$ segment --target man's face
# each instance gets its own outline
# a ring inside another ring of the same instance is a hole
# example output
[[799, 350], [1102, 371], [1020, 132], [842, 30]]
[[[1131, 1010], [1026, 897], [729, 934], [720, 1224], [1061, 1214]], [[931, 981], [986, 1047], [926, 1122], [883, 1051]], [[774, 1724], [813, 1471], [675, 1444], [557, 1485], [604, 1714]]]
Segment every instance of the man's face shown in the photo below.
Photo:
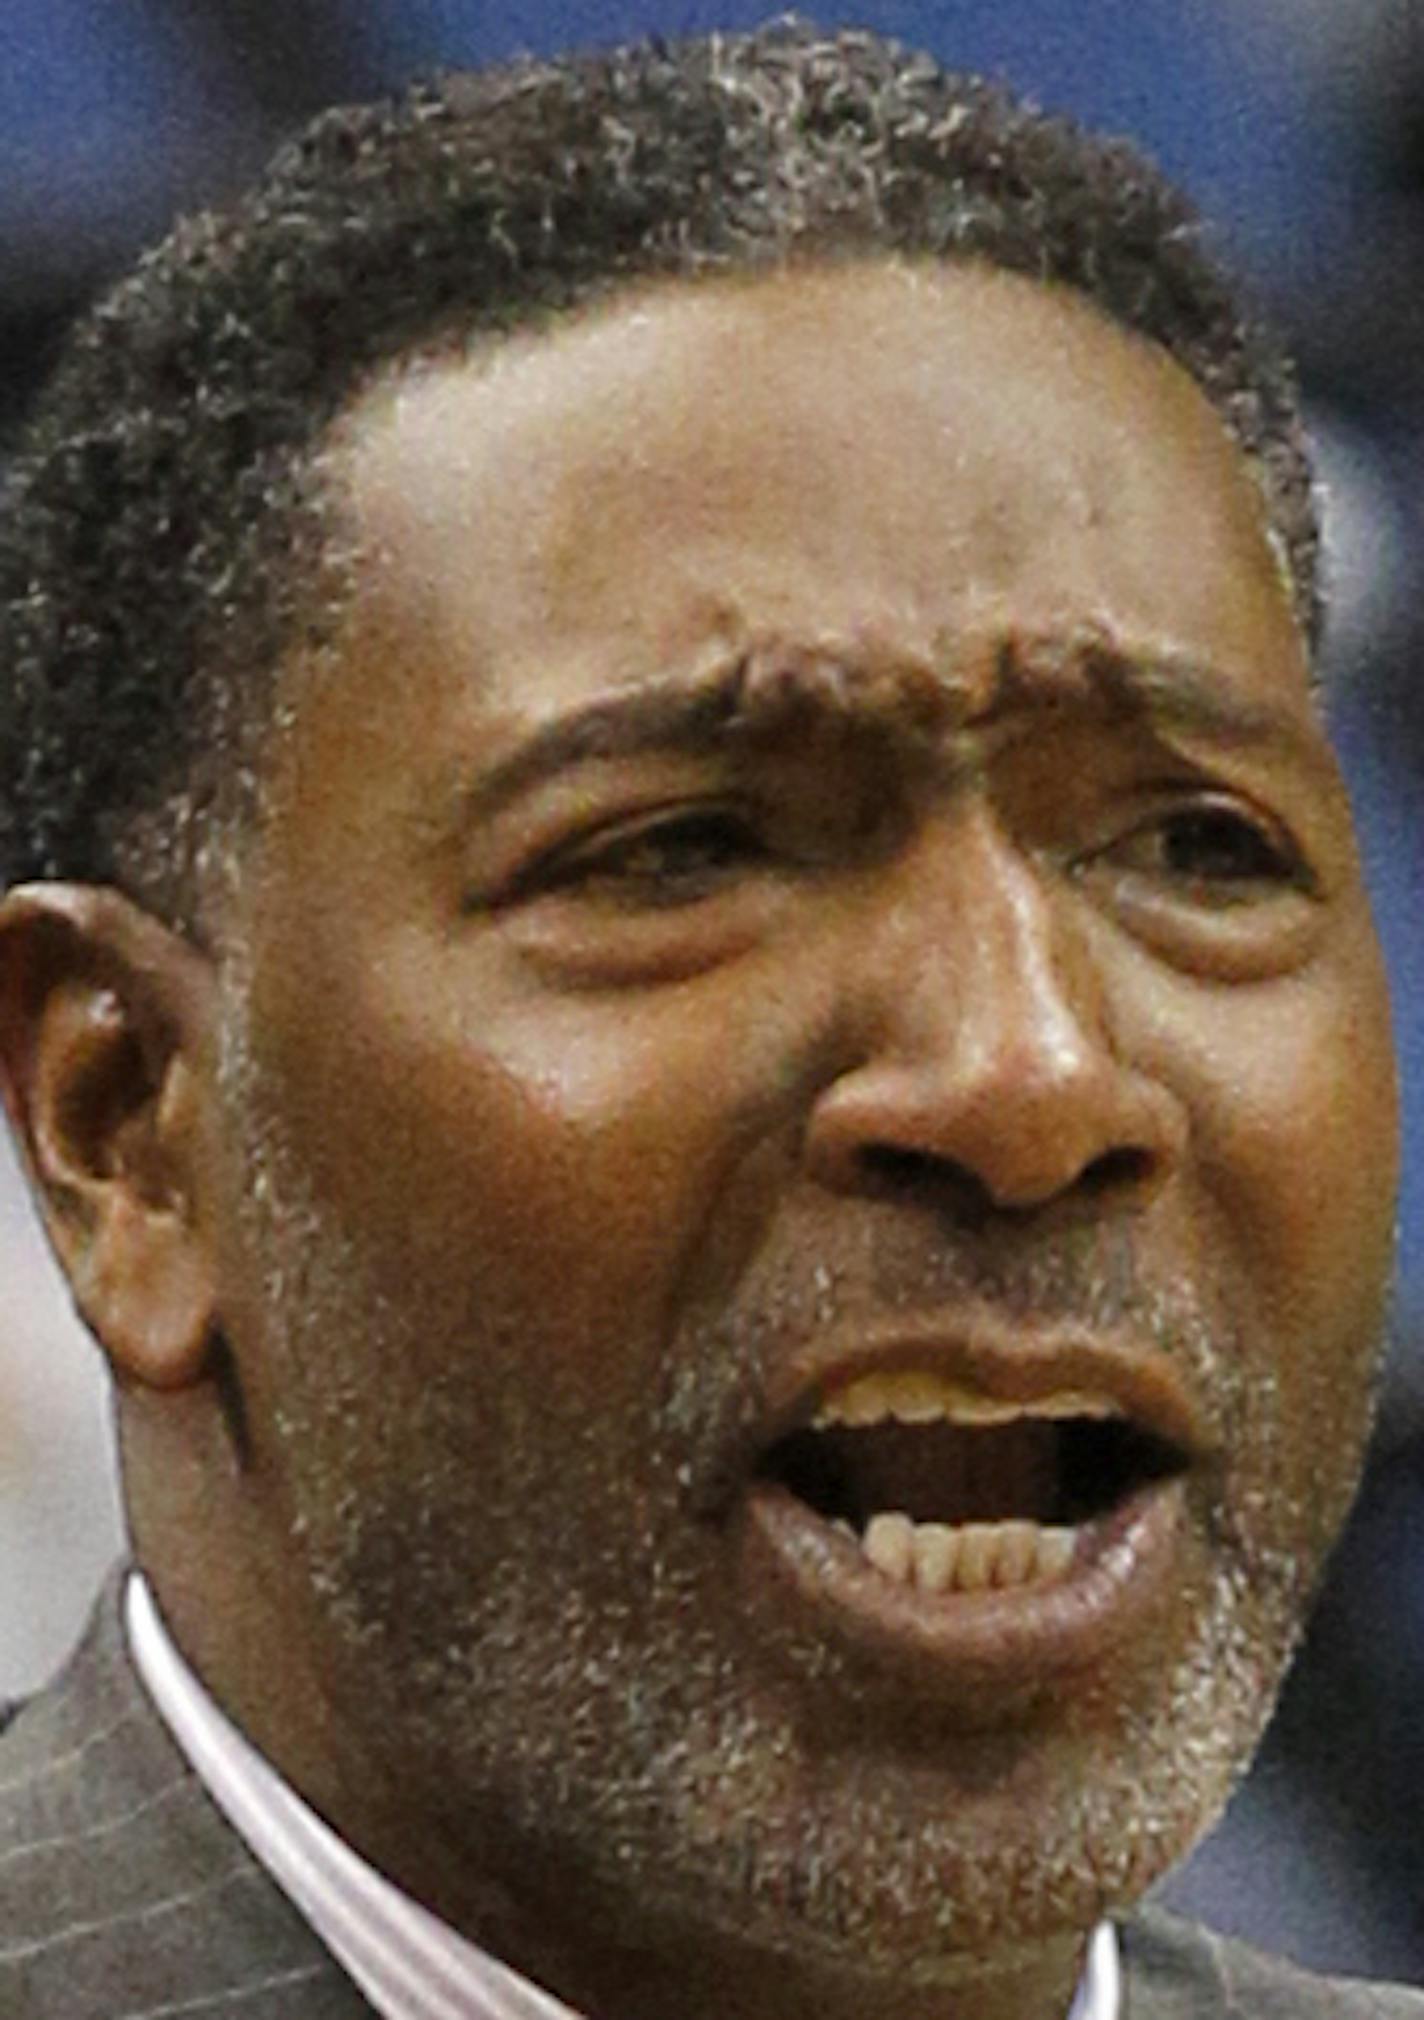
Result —
[[336, 1729], [398, 1783], [432, 1838], [499, 1876], [561, 1876], [649, 1927], [733, 1930], [791, 1948], [921, 1961], [1088, 1924], [1103, 1901], [1135, 1895], [1197, 1832], [1251, 1747], [1359, 1461], [1386, 1259], [1395, 1157], [1386, 1010], [1349, 824], [1252, 484], [1211, 410], [1181, 372], [1068, 297], [969, 269], [868, 267], [663, 290], [376, 391], [340, 443], [362, 583], [330, 664], [302, 673], [238, 918], [228, 1065], [239, 1116], [222, 1310], [247, 1396], [255, 1485], [302, 1576], [291, 1632], [313, 1653]]

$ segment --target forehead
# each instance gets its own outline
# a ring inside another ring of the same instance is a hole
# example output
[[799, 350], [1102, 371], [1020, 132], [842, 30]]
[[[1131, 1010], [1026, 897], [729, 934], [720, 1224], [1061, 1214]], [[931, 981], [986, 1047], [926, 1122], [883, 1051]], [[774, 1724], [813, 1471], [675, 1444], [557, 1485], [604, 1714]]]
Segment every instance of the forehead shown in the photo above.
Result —
[[1050, 634], [1088, 624], [1220, 667], [1238, 687], [1286, 689], [1305, 706], [1305, 664], [1256, 486], [1214, 410], [1180, 367], [1070, 294], [980, 267], [882, 262], [709, 281], [665, 283], [539, 333], [522, 333], [468, 357], [407, 369], [374, 389], [347, 420], [338, 445], [362, 558], [353, 629], [389, 668], [413, 646], [425, 683], [447, 675], [485, 717], [534, 718], [586, 690], [640, 683], [743, 634], [835, 648], [864, 641], [923, 660], [987, 629]]

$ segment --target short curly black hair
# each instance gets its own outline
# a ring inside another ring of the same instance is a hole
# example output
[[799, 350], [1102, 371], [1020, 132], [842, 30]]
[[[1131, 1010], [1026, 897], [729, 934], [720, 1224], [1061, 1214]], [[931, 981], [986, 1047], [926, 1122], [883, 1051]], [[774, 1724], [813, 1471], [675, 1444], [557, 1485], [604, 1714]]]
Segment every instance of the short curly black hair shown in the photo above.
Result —
[[187, 221], [79, 324], [8, 475], [0, 537], [0, 885], [46, 875], [117, 884], [176, 920], [193, 904], [223, 808], [254, 772], [284, 653], [314, 617], [322, 540], [317, 450], [358, 387], [405, 354], [544, 319], [636, 280], [875, 253], [976, 259], [1077, 290], [1179, 359], [1215, 405], [1255, 473], [1306, 635], [1318, 627], [1317, 526], [1293, 379], [1275, 346], [1250, 322], [1205, 250], [1193, 209], [1142, 156], [866, 32], [827, 33], [788, 19], [750, 34], [661, 42], [447, 78], [388, 103], [328, 112], [279, 155], [260, 184], [227, 211]]

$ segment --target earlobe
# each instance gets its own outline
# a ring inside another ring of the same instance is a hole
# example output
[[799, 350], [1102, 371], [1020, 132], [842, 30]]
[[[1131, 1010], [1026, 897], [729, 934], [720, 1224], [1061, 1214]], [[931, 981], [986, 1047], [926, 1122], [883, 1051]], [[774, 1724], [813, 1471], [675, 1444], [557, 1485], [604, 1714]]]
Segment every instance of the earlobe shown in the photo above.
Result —
[[86, 1322], [102, 1343], [118, 1379], [156, 1388], [178, 1388], [199, 1380], [206, 1370], [213, 1331], [212, 1282], [206, 1259], [187, 1224], [171, 1212], [161, 1216], [136, 1209], [128, 1195], [119, 1195], [102, 1221], [73, 1284], [77, 1304]]
[[214, 1326], [214, 1277], [200, 1212], [201, 1076], [195, 1065], [205, 1039], [211, 990], [208, 963], [179, 936], [115, 892], [55, 884], [16, 889], [0, 905], [0, 1049], [7, 1105], [28, 1162], [48, 1232], [82, 1318], [101, 1343], [119, 1381], [169, 1389], [197, 1380], [204, 1370]]

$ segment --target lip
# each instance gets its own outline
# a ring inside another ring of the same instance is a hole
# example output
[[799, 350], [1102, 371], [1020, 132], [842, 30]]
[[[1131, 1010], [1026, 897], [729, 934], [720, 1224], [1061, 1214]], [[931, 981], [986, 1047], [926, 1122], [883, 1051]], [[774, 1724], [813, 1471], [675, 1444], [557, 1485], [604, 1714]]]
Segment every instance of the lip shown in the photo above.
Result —
[[1189, 1464], [1208, 1458], [1214, 1446], [1201, 1409], [1172, 1358], [1127, 1334], [1006, 1322], [998, 1314], [964, 1314], [952, 1330], [942, 1324], [920, 1328], [899, 1324], [893, 1331], [862, 1329], [851, 1342], [834, 1339], [803, 1348], [769, 1374], [762, 1413], [727, 1476], [748, 1476], [771, 1447], [797, 1429], [810, 1425], [827, 1396], [869, 1375], [923, 1370], [975, 1389], [992, 1400], [1028, 1405], [1062, 1390], [1092, 1391], [1112, 1401], [1135, 1426], [1180, 1451]]
[[1086, 1390], [1107, 1398], [1138, 1428], [1180, 1451], [1189, 1465], [1209, 1459], [1217, 1445], [1201, 1407], [1173, 1358], [1126, 1332], [1008, 1322], [992, 1310], [957, 1314], [957, 1323], [857, 1328], [853, 1340], [840, 1335], [805, 1345], [769, 1371], [757, 1418], [743, 1429], [715, 1471], [729, 1502], [776, 1443], [811, 1423], [829, 1395], [865, 1377], [921, 1370], [978, 1391], [994, 1401], [1031, 1405], [1061, 1390]]
[[777, 1483], [757, 1481], [744, 1497], [737, 1526], [738, 1577], [749, 1613], [774, 1624], [775, 1644], [788, 1649], [834, 1651], [863, 1690], [945, 1705], [979, 1703], [997, 1717], [1046, 1687], [1099, 1669], [1136, 1636], [1177, 1591], [1185, 1536], [1183, 1480], [1178, 1476], [1140, 1491], [1105, 1516], [1082, 1526], [1073, 1563], [1052, 1583], [1006, 1590], [928, 1596], [885, 1577], [872, 1566], [857, 1542], [841, 1534]]
[[[1015, 1324], [988, 1314], [954, 1328], [910, 1328], [810, 1346], [784, 1364], [738, 1473], [741, 1484], [732, 1521], [740, 1595], [748, 1615], [767, 1624], [774, 1645], [820, 1662], [830, 1654], [855, 1677], [860, 1691], [947, 1706], [977, 1703], [991, 1719], [1059, 1681], [1088, 1675], [1121, 1654], [1182, 1588], [1187, 1542], [1185, 1476], [1212, 1454], [1203, 1414], [1178, 1369], [1159, 1349], [1117, 1335]], [[777, 1441], [810, 1423], [827, 1395], [869, 1374], [925, 1369], [998, 1400], [1026, 1405], [1064, 1389], [1093, 1392], [1111, 1401], [1131, 1423], [1180, 1452], [1184, 1470], [1143, 1485], [1110, 1511], [1079, 1525], [1076, 1552], [1066, 1572], [1050, 1582], [1000, 1590], [927, 1594], [886, 1577], [869, 1562], [859, 1544], [757, 1468]]]

